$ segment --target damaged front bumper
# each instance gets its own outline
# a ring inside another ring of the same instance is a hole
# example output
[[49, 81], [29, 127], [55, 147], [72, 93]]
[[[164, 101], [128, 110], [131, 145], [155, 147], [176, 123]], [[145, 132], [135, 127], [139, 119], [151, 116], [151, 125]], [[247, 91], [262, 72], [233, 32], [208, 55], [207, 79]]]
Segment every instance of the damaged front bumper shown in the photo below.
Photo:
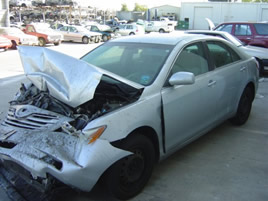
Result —
[[[32, 106], [10, 106], [7, 118], [0, 124], [0, 159], [3, 165], [12, 169], [31, 183], [40, 190], [49, 188], [48, 187], [51, 176], [56, 179], [69, 186], [74, 187], [83, 191], [90, 191], [107, 168], [117, 161], [131, 153], [117, 148], [111, 145], [107, 140], [101, 139], [97, 139], [94, 143], [88, 144], [84, 137], [67, 133], [60, 129], [52, 130], [59, 127], [64, 122], [73, 120], [68, 117]], [[31, 111], [30, 113], [26, 111]]]

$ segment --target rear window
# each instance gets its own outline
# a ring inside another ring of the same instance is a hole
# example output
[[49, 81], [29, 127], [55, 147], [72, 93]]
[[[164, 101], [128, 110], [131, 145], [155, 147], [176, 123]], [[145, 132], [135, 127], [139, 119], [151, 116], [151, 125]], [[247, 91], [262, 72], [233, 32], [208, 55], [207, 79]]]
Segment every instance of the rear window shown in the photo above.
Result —
[[268, 35], [268, 24], [254, 24], [254, 26], [256, 30], [256, 32], [260, 35]]

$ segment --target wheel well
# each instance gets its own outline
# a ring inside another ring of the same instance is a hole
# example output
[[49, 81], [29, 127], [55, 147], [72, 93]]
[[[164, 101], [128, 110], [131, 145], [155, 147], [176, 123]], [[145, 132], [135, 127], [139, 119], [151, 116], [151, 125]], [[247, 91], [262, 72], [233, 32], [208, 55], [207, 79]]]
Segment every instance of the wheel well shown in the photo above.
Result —
[[121, 143], [122, 143], [130, 136], [140, 134], [150, 139], [150, 140], [153, 144], [155, 150], [156, 162], [159, 161], [160, 154], [159, 147], [159, 143], [158, 139], [157, 134], [153, 128], [147, 126], [143, 126], [143, 127], [138, 128], [131, 132], [126, 138], [113, 142], [112, 141], [112, 145], [119, 148]]
[[254, 100], [255, 92], [255, 87], [253, 83], [251, 82], [247, 84], [246, 89], [248, 87], [252, 90], [253, 94], [252, 101]]

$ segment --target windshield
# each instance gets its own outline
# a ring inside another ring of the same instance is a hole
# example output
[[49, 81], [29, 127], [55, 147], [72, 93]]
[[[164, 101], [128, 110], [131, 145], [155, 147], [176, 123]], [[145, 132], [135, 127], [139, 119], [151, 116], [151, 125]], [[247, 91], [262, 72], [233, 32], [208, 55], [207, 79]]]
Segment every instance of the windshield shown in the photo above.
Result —
[[263, 23], [261, 24], [254, 24], [256, 30], [259, 35], [268, 35], [268, 24], [267, 23]]
[[81, 59], [86, 62], [94, 65], [98, 67], [111, 72], [127, 79], [145, 86], [152, 84], [162, 67], [171, 51], [174, 46], [168, 45], [137, 43], [122, 43], [110, 42], [112, 43], [107, 43], [90, 52]]

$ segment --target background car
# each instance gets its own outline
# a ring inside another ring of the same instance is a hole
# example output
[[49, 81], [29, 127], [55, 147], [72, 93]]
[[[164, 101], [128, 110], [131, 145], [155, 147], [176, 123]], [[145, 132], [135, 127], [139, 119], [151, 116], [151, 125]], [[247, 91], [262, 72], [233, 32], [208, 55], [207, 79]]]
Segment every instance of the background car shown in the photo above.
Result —
[[24, 33], [24, 32], [17, 28], [13, 27], [0, 27], [0, 36], [5, 37], [11, 40], [12, 44], [12, 48], [16, 48], [19, 45], [38, 45], [39, 43], [38, 38], [35, 36], [28, 35]]
[[12, 43], [11, 40], [7, 39], [8, 38], [2, 37], [0, 35], [0, 49], [4, 50], [4, 51], [12, 47]]
[[9, 5], [11, 6], [15, 6], [28, 7], [32, 6], [32, 4], [31, 0], [9, 0]]
[[23, 27], [23, 32], [29, 35], [35, 36], [38, 38], [39, 44], [40, 46], [44, 46], [47, 44], [54, 44], [55, 46], [60, 45], [61, 41], [63, 40], [63, 36], [59, 33], [50, 28], [49, 29], [49, 25], [44, 23], [33, 23], [31, 24], [27, 24], [24, 29]]
[[222, 38], [200, 35], [182, 34], [178, 35], [162, 34], [148, 34], [143, 36], [123, 37], [104, 43], [85, 55], [80, 60], [47, 48], [33, 47], [19, 47], [22, 63], [29, 82], [22, 84], [19, 91], [10, 103], [7, 116], [0, 124], [1, 141], [0, 146], [0, 164], [9, 171], [21, 171], [30, 184], [51, 190], [62, 183], [84, 191], [90, 191], [99, 180], [103, 180], [103, 189], [119, 199], [126, 200], [140, 193], [150, 179], [155, 163], [164, 159], [176, 151], [228, 119], [235, 125], [244, 125], [250, 114], [252, 104], [258, 88], [258, 72], [256, 60]]
[[257, 60], [259, 64], [260, 70], [260, 75], [262, 75], [268, 71], [268, 50], [267, 48], [259, 47], [248, 45], [245, 44], [235, 37], [227, 32], [221, 31], [215, 31], [197, 30], [194, 30], [190, 31], [186, 31], [186, 33], [195, 34], [202, 34], [207, 35], [220, 37], [232, 43], [236, 46], [241, 49], [249, 55], [255, 57]]
[[122, 36], [133, 35], [140, 35], [145, 34], [145, 30], [144, 27], [141, 26], [134, 23], [130, 24], [122, 24], [120, 25], [115, 29], [117, 33], [121, 34]]
[[106, 25], [102, 25], [95, 24], [91, 25], [87, 25], [84, 27], [90, 31], [100, 33], [102, 34], [102, 41], [106, 42], [107, 41], [115, 37], [115, 34], [114, 34], [112, 29], [108, 26]]
[[243, 22], [228, 22], [220, 24], [214, 28], [214, 30], [219, 31], [224, 31], [229, 33], [233, 35], [246, 44], [249, 45], [255, 46], [268, 48], [268, 23], [263, 23]]
[[97, 43], [101, 41], [102, 35], [102, 34], [94, 32], [92, 32], [81, 26], [70, 25], [66, 25], [57, 30], [59, 32], [63, 35], [64, 39], [63, 39], [64, 41], [81, 42], [85, 44], [88, 44], [89, 42], [93, 42]]

